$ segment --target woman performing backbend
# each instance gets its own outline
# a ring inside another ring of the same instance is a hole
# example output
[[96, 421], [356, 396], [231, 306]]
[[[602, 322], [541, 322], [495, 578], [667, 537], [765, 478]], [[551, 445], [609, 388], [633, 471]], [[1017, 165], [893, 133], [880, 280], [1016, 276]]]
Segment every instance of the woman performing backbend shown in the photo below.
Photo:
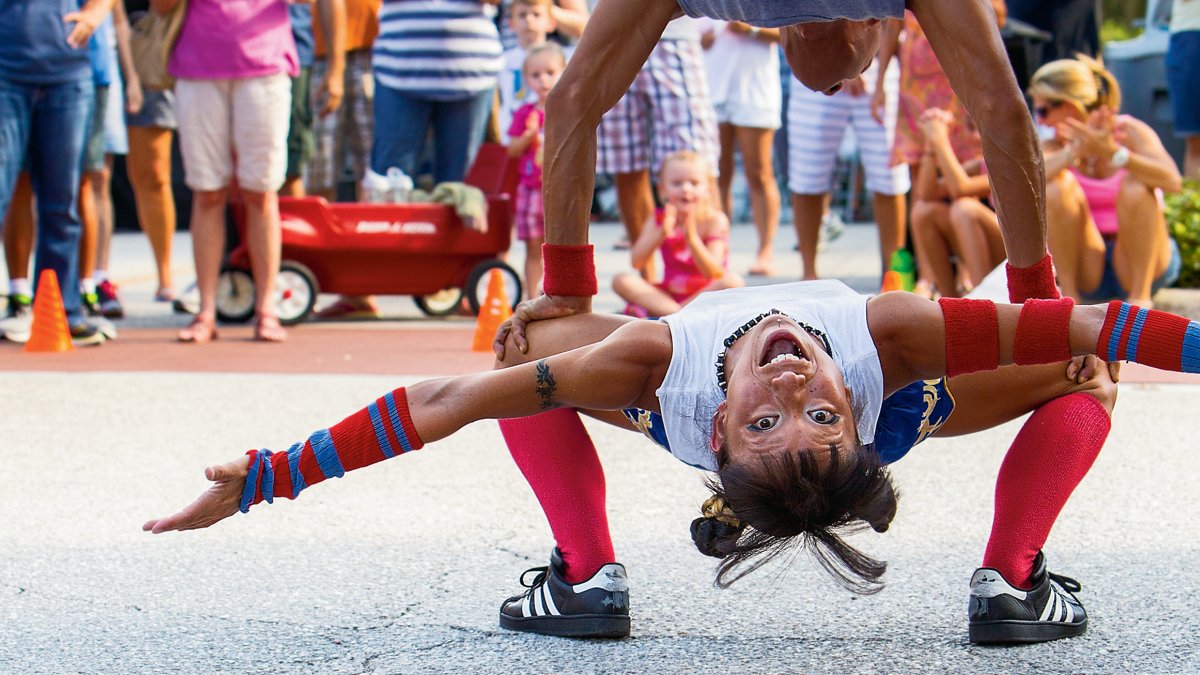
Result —
[[[1131, 360], [1165, 370], [1200, 373], [1200, 324], [1163, 312], [1119, 304], [1074, 307], [1071, 300], [1031, 300], [1019, 306], [956, 298], [933, 302], [901, 291], [867, 299], [834, 280], [729, 290], [708, 294], [661, 321], [588, 315], [534, 324], [530, 331], [543, 348], [608, 334], [599, 341], [550, 356], [505, 354], [529, 362], [484, 373], [427, 381], [392, 391], [348, 418], [279, 454], [259, 449], [206, 471], [211, 488], [178, 514], [146, 522], [143, 529], [157, 533], [206, 527], [264, 500], [295, 496], [308, 485], [437, 441], [476, 420], [591, 411], [602, 419], [632, 419], [684, 461], [716, 472], [704, 517], [693, 523], [693, 538], [702, 551], [722, 558], [717, 581], [727, 585], [793, 543], [805, 544], [846, 587], [866, 593], [877, 589], [885, 566], [846, 543], [840, 535], [867, 525], [882, 532], [894, 517], [896, 496], [884, 465], [930, 433], [964, 433], [1078, 396], [1088, 401], [1100, 421], [1067, 429], [1053, 444], [1071, 437], [1075, 452], [1042, 452], [1038, 461], [1009, 456], [1001, 470], [1001, 488], [1019, 491], [1033, 509], [998, 508], [986, 564], [971, 580], [970, 634], [976, 642], [1038, 641], [1078, 635], [1086, 628], [1086, 614], [1072, 592], [1079, 585], [1047, 572], [1040, 550], [1056, 515], [1102, 445], [1114, 394], [1108, 369], [1092, 359], [1070, 361], [1073, 356], [1095, 354], [1110, 362]], [[597, 570], [563, 556], [607, 535], [601, 481], [571, 485], [571, 495], [538, 495], [541, 500], [565, 499], [583, 513], [600, 504], [593, 531], [562, 532], [551, 522], [560, 548], [529, 590], [501, 605], [501, 624], [507, 628], [562, 635], [621, 636], [630, 631], [625, 570], [610, 557]], [[595, 459], [577, 453], [570, 458], [576, 466]], [[542, 438], [571, 447], [576, 439]], [[567, 571], [589, 576], [569, 580]]]

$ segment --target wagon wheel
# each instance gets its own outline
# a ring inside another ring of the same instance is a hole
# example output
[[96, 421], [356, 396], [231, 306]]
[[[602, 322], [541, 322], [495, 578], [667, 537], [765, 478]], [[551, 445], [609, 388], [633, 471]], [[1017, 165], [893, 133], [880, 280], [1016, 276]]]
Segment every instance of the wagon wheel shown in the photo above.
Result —
[[456, 313], [461, 305], [465, 293], [462, 288], [451, 287], [425, 296], [413, 296], [413, 300], [419, 309], [428, 316], [443, 317]]
[[471, 313], [477, 315], [483, 302], [486, 298], [488, 285], [490, 278], [490, 272], [495, 269], [500, 271], [503, 281], [505, 292], [510, 305], [513, 309], [521, 301], [523, 288], [522, 280], [515, 270], [505, 262], [494, 259], [490, 259], [477, 264], [469, 274], [465, 287], [465, 293], [470, 307]]

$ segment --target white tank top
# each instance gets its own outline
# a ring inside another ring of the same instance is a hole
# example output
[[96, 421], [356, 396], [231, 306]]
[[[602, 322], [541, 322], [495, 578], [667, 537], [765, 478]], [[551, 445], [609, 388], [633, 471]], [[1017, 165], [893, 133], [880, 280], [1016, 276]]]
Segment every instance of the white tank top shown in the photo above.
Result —
[[702, 294], [676, 314], [664, 317], [672, 337], [672, 355], [663, 383], [656, 392], [672, 454], [686, 463], [716, 471], [716, 458], [709, 446], [713, 418], [719, 405], [726, 398], [718, 384], [715, 365], [718, 356], [724, 349], [724, 340], [747, 321], [771, 309], [776, 309], [825, 333], [832, 345], [832, 357], [841, 369], [846, 384], [850, 390], [859, 439], [863, 444], [872, 443], [883, 398], [883, 375], [876, 347], [868, 329], [866, 307], [868, 296], [860, 295], [839, 281], [825, 280], [742, 288]]

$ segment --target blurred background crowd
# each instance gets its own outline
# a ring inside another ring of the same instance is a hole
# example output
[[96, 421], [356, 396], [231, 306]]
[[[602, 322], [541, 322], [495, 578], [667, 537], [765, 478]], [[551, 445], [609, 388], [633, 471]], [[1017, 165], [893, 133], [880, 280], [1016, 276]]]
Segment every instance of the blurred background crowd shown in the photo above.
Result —
[[[244, 240], [252, 262], [256, 340], [283, 342], [274, 278], [280, 264], [280, 197], [320, 196], [332, 202], [375, 201], [400, 179], [404, 190], [462, 184], [483, 143], [502, 144], [516, 163], [514, 238], [523, 243], [525, 296], [540, 293], [542, 132], [547, 98], [588, 24], [589, 0], [245, 0], [234, 4], [215, 0], [0, 0], [0, 205], [9, 288], [0, 335], [17, 343], [29, 337], [35, 281], [43, 268], [55, 271], [74, 342], [95, 345], [116, 335], [111, 323], [125, 312], [108, 258], [114, 230], [144, 231], [157, 272], [156, 299], [192, 316], [177, 339], [201, 344], [217, 337], [218, 274], [234, 239]], [[626, 95], [599, 126], [594, 219], [622, 222], [631, 264], [612, 284], [631, 315], [656, 316], [675, 311], [702, 291], [777, 280], [780, 256], [799, 255], [803, 279], [819, 279], [821, 243], [838, 237], [847, 222], [872, 222], [878, 227], [878, 267], [863, 274], [899, 273], [902, 288], [930, 297], [967, 294], [1006, 258], [978, 132], [953, 92], [913, 15], [892, 23], [873, 67], [832, 97], [803, 89], [779, 57], [777, 30], [685, 17], [672, 22]], [[1063, 293], [1088, 302], [1117, 298], [1149, 306], [1158, 288], [1200, 279], [1200, 0], [991, 0], [1002, 36], [1044, 146], [1049, 244]], [[374, 297], [344, 295], [318, 309], [324, 319], [379, 316]], [[171, 243], [179, 229], [190, 229], [196, 280], [177, 278], [171, 267]], [[755, 259], [746, 269], [729, 269], [732, 237], [754, 239]], [[798, 252], [776, 250], [775, 237], [782, 220], [795, 226]], [[236, 209], [243, 227], [230, 226]]]

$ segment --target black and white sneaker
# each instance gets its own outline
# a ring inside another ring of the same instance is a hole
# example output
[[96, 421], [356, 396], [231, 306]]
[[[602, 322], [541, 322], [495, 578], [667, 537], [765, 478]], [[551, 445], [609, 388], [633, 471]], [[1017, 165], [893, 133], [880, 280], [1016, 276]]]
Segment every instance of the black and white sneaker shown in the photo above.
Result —
[[1049, 573], [1046, 568], [1045, 556], [1040, 552], [1035, 560], [1031, 590], [1021, 590], [1011, 585], [993, 568], [980, 568], [972, 575], [969, 605], [969, 638], [972, 643], [993, 644], [1036, 643], [1077, 636], [1085, 632], [1087, 624], [1086, 612], [1074, 593], [1081, 589], [1081, 585], [1073, 579]]
[[[552, 552], [549, 566], [529, 569], [522, 575], [521, 583], [529, 589], [522, 594], [508, 598], [500, 608], [499, 620], [501, 627], [511, 630], [566, 637], [609, 638], [627, 637], [630, 632], [627, 576], [624, 566], [618, 563], [605, 564], [588, 580], [572, 586], [561, 577], [562, 561], [559, 550], [555, 548]], [[537, 573], [530, 583], [524, 579], [531, 573]]]

